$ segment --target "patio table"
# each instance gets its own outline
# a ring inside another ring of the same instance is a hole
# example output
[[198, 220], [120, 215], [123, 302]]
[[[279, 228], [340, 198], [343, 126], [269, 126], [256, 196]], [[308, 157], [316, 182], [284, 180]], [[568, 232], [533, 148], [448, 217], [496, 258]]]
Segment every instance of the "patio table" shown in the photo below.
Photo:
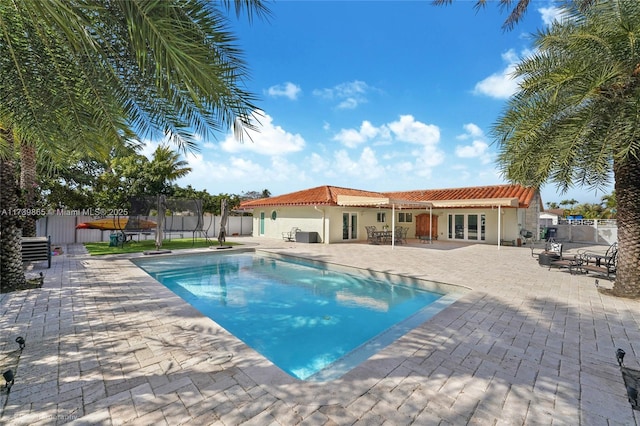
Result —
[[373, 234], [374, 238], [380, 243], [384, 243], [383, 244], [391, 242], [393, 237], [393, 231], [374, 231]]
[[587, 259], [587, 263], [591, 260], [593, 259], [595, 261], [595, 265], [600, 267], [602, 263], [607, 263], [612, 256], [609, 255], [599, 254], [588, 253], [585, 255]]

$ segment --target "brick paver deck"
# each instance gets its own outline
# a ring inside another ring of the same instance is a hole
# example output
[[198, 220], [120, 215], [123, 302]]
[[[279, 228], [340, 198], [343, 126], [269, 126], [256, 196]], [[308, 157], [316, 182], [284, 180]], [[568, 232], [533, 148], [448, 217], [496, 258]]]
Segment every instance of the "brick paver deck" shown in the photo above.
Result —
[[[46, 274], [44, 288], [0, 295], [0, 369], [15, 371], [15, 383], [10, 392], [0, 391], [0, 424], [23, 425], [81, 424], [102, 425], [137, 424], [246, 425], [441, 425], [636, 425], [615, 357], [616, 347], [625, 349], [627, 367], [640, 366], [636, 348], [639, 341], [640, 301], [615, 298], [597, 291], [594, 278], [540, 267], [527, 248], [441, 243], [392, 247], [360, 244], [304, 244], [242, 237], [238, 242], [257, 244], [259, 248], [388, 273], [406, 275], [468, 287], [470, 291], [455, 303], [339, 379], [319, 384], [294, 380], [138, 269], [125, 257], [89, 257], [80, 245], [65, 246], [65, 254], [55, 257], [51, 269], [37, 267]], [[24, 336], [27, 346], [20, 352], [15, 337]], [[600, 278], [601, 286], [612, 285]]]

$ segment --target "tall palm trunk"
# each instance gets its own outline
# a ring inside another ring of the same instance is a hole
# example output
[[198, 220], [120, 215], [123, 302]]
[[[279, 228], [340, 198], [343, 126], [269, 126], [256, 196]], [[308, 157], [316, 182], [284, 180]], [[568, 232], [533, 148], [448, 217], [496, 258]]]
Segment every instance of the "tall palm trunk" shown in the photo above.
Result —
[[613, 289], [613, 294], [625, 297], [640, 297], [640, 184], [640, 159], [629, 156], [628, 160], [614, 162], [615, 187], [617, 203], [618, 242], [619, 246], [616, 279]]
[[[0, 292], [4, 293], [15, 290], [26, 283], [22, 262], [21, 244], [22, 231], [20, 225], [20, 219], [16, 211], [18, 207], [18, 188], [16, 180], [15, 165], [13, 158], [0, 159]], [[4, 138], [8, 142], [8, 146], [12, 146], [12, 136], [10, 132], [5, 132]]]
[[[21, 157], [20, 182], [20, 187], [24, 195], [24, 207], [28, 210], [34, 211], [36, 207], [35, 187], [36, 183], [36, 149], [34, 145], [23, 141], [20, 143]], [[33, 214], [27, 214], [24, 218], [22, 231], [22, 235], [26, 237], [36, 237], [36, 216]]]

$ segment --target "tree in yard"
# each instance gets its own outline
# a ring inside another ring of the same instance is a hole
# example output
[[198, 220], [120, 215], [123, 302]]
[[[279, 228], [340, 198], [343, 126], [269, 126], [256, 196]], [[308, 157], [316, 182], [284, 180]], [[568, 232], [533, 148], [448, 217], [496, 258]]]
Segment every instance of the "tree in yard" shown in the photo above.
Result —
[[616, 217], [617, 210], [616, 195], [614, 190], [611, 194], [605, 195], [601, 197], [601, 203], [604, 207], [603, 218], [611, 219]]
[[560, 207], [558, 203], [556, 202], [547, 202], [547, 209], [559, 209]]
[[144, 191], [147, 195], [167, 194], [171, 187], [172, 182], [187, 175], [191, 170], [186, 161], [180, 159], [180, 154], [174, 151], [169, 147], [165, 145], [160, 145], [154, 152], [153, 157], [150, 161], [146, 163], [143, 171], [143, 175], [147, 185]]
[[[503, 29], [510, 30], [514, 28], [523, 18], [531, 3], [531, 0], [500, 0], [496, 2], [501, 9], [511, 9], [507, 18], [503, 24]], [[595, 3], [597, 0], [574, 0], [575, 5], [581, 10], [585, 10]], [[486, 6], [488, 0], [476, 0], [474, 7], [476, 9], [480, 9]], [[445, 5], [453, 3], [453, 0], [433, 0], [433, 4], [438, 5]], [[559, 1], [557, 0], [556, 3], [561, 4], [566, 3], [563, 1]]]
[[571, 211], [571, 215], [576, 216], [581, 216], [585, 219], [598, 219], [602, 218], [603, 212], [603, 208], [601, 204], [593, 203], [583, 203], [572, 207]]
[[[6, 156], [0, 165], [0, 230], [3, 244], [0, 247], [0, 283], [8, 282], [12, 283], [12, 288], [24, 285], [26, 281], [22, 266], [21, 245], [21, 238], [22, 234], [20, 218], [18, 216], [17, 212], [12, 209], [18, 205], [18, 193], [19, 189], [16, 184], [15, 173], [15, 167], [16, 161], [14, 157]], [[11, 144], [14, 136], [9, 129], [3, 129], [0, 125], [0, 136]], [[4, 293], [5, 287], [0, 285], [0, 289]]]
[[261, 191], [253, 191], [243, 192], [241, 195], [242, 200], [251, 200], [271, 197], [271, 193], [268, 189], [264, 189]]
[[640, 1], [611, 1], [596, 2], [585, 10], [565, 7], [563, 20], [538, 33], [536, 37], [536, 51], [520, 63], [514, 76], [522, 78], [519, 90], [510, 100], [505, 111], [499, 118], [492, 131], [500, 150], [498, 161], [503, 173], [509, 180], [537, 187], [548, 181], [555, 183], [562, 192], [575, 185], [603, 190], [613, 175], [617, 205], [619, 251], [616, 278], [612, 293], [619, 296], [640, 297], [640, 174], [640, 68]]
[[[143, 136], [163, 136], [185, 149], [196, 148], [196, 135], [205, 137], [213, 132], [231, 127], [239, 139], [246, 128], [253, 128], [251, 120], [255, 98], [243, 88], [248, 71], [227, 24], [224, 8], [232, 7], [231, 0], [221, 2], [165, 0], [161, 1], [89, 0], [83, 2], [14, 0], [0, 3], [0, 126], [4, 131], [0, 135], [0, 167], [14, 161], [15, 135], [36, 149], [27, 152], [45, 151], [50, 154], [72, 150], [107, 154], [114, 145], [129, 143]], [[17, 223], [7, 221], [0, 238], [3, 254], [12, 252], [10, 269], [21, 267], [20, 242], [10, 237], [17, 234]], [[249, 16], [264, 16], [268, 11], [261, 0], [233, 1], [237, 13], [246, 10]], [[21, 283], [1, 273], [0, 290], [9, 292]], [[2, 209], [17, 208], [16, 200], [2, 197]]]
[[561, 206], [566, 209], [567, 209], [571, 212], [573, 209], [575, 205], [579, 203], [578, 201], [574, 199], [569, 199], [571, 200], [563, 200], [558, 204]]

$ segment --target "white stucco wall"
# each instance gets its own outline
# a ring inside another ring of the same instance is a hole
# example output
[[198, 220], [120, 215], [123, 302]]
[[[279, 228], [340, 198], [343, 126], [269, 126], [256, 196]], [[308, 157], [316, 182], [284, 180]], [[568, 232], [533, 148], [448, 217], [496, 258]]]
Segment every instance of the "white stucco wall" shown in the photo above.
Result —
[[[290, 231], [294, 226], [306, 232], [317, 232], [321, 243], [323, 238], [322, 219], [323, 215], [321, 211], [317, 211], [312, 207], [282, 207], [262, 209], [255, 209], [253, 213], [253, 236], [263, 236], [269, 238], [282, 238], [282, 234]], [[261, 235], [261, 213], [264, 213], [264, 234]], [[275, 219], [272, 218], [272, 212], [275, 212]]]
[[[318, 232], [318, 242], [325, 243], [339, 243], [347, 241], [366, 241], [367, 236], [365, 226], [375, 225], [380, 230], [385, 223], [392, 227], [392, 209], [386, 209], [359, 207], [322, 207], [305, 206], [301, 207], [283, 207], [259, 209], [254, 209], [253, 228], [253, 236], [260, 236], [281, 239], [284, 232], [289, 232], [293, 227], [297, 227], [306, 232]], [[498, 211], [501, 211], [500, 228], [500, 239], [508, 241], [516, 241], [520, 236], [520, 232], [527, 217], [527, 213], [523, 209], [507, 208], [483, 208], [481, 209], [433, 209], [432, 214], [437, 217], [438, 225], [438, 239], [444, 241], [449, 240], [448, 223], [449, 214], [485, 214], [485, 240], [469, 241], [481, 243], [498, 244]], [[416, 224], [416, 215], [429, 212], [424, 209], [395, 209], [395, 226], [409, 227], [408, 238], [415, 238]], [[357, 221], [357, 239], [343, 240], [343, 213], [355, 214]], [[398, 217], [399, 213], [412, 213], [412, 222], [399, 222]], [[264, 235], [260, 234], [260, 212], [264, 212]], [[386, 212], [386, 223], [377, 222], [378, 212]], [[275, 210], [275, 219], [272, 219], [272, 214]]]

